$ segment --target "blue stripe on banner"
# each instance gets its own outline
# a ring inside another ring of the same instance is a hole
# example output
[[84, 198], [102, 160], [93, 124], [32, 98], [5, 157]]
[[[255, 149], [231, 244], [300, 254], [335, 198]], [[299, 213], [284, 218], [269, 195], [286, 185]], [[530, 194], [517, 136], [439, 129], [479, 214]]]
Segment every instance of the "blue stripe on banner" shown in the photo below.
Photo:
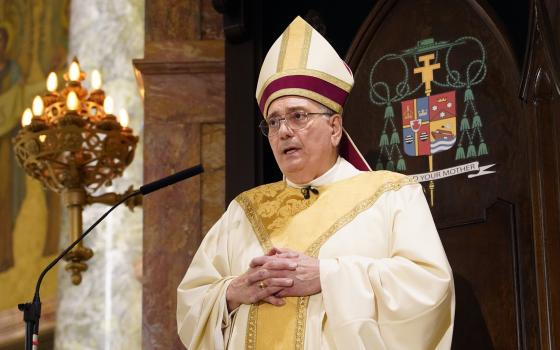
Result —
[[446, 140], [440, 140], [432, 142], [430, 148], [431, 153], [433, 154], [450, 149], [455, 143], [456, 139], [457, 138], [452, 138], [454, 139]]

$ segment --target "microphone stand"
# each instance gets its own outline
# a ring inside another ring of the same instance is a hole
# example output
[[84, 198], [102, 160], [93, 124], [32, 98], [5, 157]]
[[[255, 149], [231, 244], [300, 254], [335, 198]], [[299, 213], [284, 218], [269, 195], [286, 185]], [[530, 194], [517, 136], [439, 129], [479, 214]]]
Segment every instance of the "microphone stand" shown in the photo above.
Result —
[[47, 272], [53, 267], [69, 252], [80, 242], [109, 214], [117, 207], [132, 197], [140, 194], [145, 195], [162, 188], [196, 175], [202, 173], [203, 169], [201, 165], [197, 165], [167, 177], [142, 186], [137, 190], [130, 193], [122, 198], [108, 210], [80, 236], [52, 261], [41, 273], [36, 284], [34, 297], [32, 302], [28, 303], [18, 304], [18, 309], [23, 312], [23, 318], [26, 324], [25, 341], [25, 350], [37, 350], [38, 346], [39, 322], [41, 311], [41, 303], [39, 293], [42, 281]]
[[86, 236], [110, 213], [118, 206], [132, 197], [142, 193], [139, 189], [123, 197], [118, 203], [114, 205], [107, 211], [77, 239], [53, 260], [41, 273], [36, 284], [34, 297], [32, 302], [18, 305], [18, 310], [23, 311], [24, 319], [26, 324], [25, 343], [25, 350], [36, 350], [38, 346], [38, 340], [39, 320], [41, 312], [41, 304], [39, 292], [42, 281], [46, 273], [51, 269]]

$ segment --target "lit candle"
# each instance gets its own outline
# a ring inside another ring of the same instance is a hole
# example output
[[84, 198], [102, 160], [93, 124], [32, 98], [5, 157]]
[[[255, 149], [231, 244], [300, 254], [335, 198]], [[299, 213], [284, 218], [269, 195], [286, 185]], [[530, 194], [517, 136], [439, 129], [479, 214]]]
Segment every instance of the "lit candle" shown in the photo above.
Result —
[[114, 104], [113, 99], [109, 96], [107, 96], [104, 101], [103, 105], [104, 111], [106, 115], [109, 115], [113, 113]]
[[44, 111], [44, 104], [42, 99], [40, 96], [36, 96], [33, 101], [32, 107], [33, 113], [34, 116], [38, 117], [42, 115]]
[[40, 135], [39, 138], [40, 142], [43, 142], [41, 143], [45, 142], [46, 138], [46, 135], [42, 134], [44, 135]]
[[30, 108], [27, 108], [23, 113], [21, 121], [21, 125], [24, 127], [25, 127], [31, 124], [31, 119], [32, 121], [33, 116], [32, 112]]
[[126, 128], [128, 126], [129, 122], [129, 116], [127, 112], [124, 108], [121, 108], [119, 111], [119, 122], [123, 128]]
[[75, 92], [73, 91], [71, 91], [68, 95], [67, 97], [66, 106], [69, 111], [75, 111], [78, 109], [78, 105], [79, 103], [78, 98]]
[[80, 68], [78, 62], [74, 60], [70, 65], [69, 70], [68, 76], [71, 81], [78, 81], [80, 77]]
[[100, 72], [97, 70], [93, 70], [95, 71], [92, 71], [91, 83], [93, 91], [94, 90], [98, 90], [101, 88], [102, 82]]
[[58, 83], [56, 73], [52, 72], [51, 72], [48, 77], [47, 82], [47, 90], [52, 93], [56, 91]]

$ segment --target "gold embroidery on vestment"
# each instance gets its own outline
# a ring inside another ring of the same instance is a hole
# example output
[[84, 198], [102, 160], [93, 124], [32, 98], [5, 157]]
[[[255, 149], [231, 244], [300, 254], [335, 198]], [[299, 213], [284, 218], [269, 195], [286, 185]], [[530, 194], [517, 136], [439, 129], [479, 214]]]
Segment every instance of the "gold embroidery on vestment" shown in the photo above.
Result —
[[256, 348], [257, 326], [258, 304], [251, 304], [249, 312], [247, 330], [247, 334], [245, 340], [245, 346], [247, 350], [255, 350]]
[[[313, 196], [308, 200], [304, 200], [299, 189], [289, 188], [283, 181], [259, 187], [241, 194], [236, 199], [245, 212], [261, 245], [265, 254], [273, 247], [271, 236], [283, 229], [291, 218], [311, 206], [321, 194], [324, 188], [318, 186], [319, 196]], [[335, 233], [355, 218], [359, 214], [372, 206], [383, 193], [390, 191], [395, 191], [406, 185], [416, 184], [416, 181], [408, 177], [402, 177], [395, 181], [384, 183], [378, 187], [372, 195], [359, 202], [349, 211], [340, 217], [322, 234], [305, 250], [305, 254], [316, 258], [322, 245]], [[309, 301], [309, 296], [298, 297], [297, 303], [296, 320], [295, 349], [303, 349], [305, 342], [305, 329], [307, 308]], [[246, 349], [256, 349], [257, 343], [257, 332], [258, 304], [250, 305], [246, 337]], [[265, 203], [269, 201], [277, 203], [274, 204]]]

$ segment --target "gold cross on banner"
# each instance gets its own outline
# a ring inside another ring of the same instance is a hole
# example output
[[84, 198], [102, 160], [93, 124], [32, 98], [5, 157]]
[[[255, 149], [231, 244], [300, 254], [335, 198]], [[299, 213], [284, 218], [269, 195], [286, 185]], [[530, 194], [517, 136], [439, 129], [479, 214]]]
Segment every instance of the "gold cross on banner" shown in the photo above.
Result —
[[440, 68], [440, 63], [434, 64], [430, 64], [430, 60], [431, 62], [435, 57], [433, 53], [432, 54], [424, 55], [419, 57], [419, 62], [423, 62], [423, 66], [414, 69], [414, 74], [421, 73], [422, 77], [422, 81], [425, 85], [425, 90], [426, 96], [430, 96], [431, 92], [431, 82], [433, 79], [433, 71]]

